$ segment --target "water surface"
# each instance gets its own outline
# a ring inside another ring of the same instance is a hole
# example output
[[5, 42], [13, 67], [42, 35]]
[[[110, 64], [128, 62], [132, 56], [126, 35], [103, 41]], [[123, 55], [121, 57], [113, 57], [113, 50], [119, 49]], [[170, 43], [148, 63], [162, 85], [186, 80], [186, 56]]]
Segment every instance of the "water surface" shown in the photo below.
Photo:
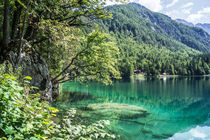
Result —
[[82, 110], [83, 114], [86, 114], [86, 117], [90, 119], [97, 120], [106, 119], [111, 121], [111, 128], [114, 133], [120, 134], [120, 139], [136, 140], [177, 139], [177, 140], [182, 139], [210, 139], [210, 77], [178, 77], [180, 78], [155, 79], [135, 80], [117, 81], [113, 83], [113, 85], [106, 86], [99, 83], [89, 83], [89, 86], [73, 82], [68, 82], [63, 85], [62, 90], [62, 94], [57, 102], [58, 107], [75, 107], [79, 110], [90, 104], [113, 103], [118, 103], [138, 106], [144, 108], [148, 113], [146, 116], [130, 118], [118, 118], [114, 117], [114, 114], [105, 115], [97, 114], [91, 114], [91, 111]]

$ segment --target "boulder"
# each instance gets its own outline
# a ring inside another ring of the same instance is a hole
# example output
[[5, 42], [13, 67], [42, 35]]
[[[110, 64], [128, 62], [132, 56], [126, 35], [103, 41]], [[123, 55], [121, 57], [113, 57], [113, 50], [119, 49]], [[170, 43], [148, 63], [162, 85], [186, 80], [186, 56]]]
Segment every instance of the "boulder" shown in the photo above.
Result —
[[39, 55], [35, 50], [35, 49], [30, 46], [26, 40], [23, 40], [23, 47], [21, 52], [19, 56], [15, 53], [11, 51], [9, 55], [10, 57], [10, 59], [13, 65], [13, 67], [17, 68], [21, 68], [22, 72], [23, 75], [32, 77], [31, 84], [31, 86], [34, 86], [39, 88], [39, 90], [33, 92], [41, 92], [40, 94], [47, 100], [51, 101], [52, 99], [52, 85], [49, 71], [48, 66], [44, 58]]

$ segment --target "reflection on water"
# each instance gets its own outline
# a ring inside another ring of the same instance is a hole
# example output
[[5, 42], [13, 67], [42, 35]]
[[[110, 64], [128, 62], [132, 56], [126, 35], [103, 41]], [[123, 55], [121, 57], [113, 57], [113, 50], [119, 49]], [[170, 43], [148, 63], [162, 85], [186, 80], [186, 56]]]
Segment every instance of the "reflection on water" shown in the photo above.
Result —
[[[119, 132], [121, 136], [121, 139], [127, 139], [132, 140], [141, 139], [145, 140], [146, 139], [178, 139], [181, 137], [185, 138], [188, 130], [190, 134], [193, 132], [201, 131], [201, 128], [205, 128], [205, 130], [202, 130], [203, 138], [209, 138], [209, 134], [206, 134], [206, 129], [209, 123], [205, 123], [210, 117], [210, 77], [181, 77], [179, 78], [157, 79], [147, 79], [142, 81], [138, 80], [122, 81], [116, 81], [113, 85], [107, 86], [97, 83], [91, 83], [87, 86], [72, 82], [65, 83], [62, 89], [63, 93], [57, 102], [58, 106], [72, 107], [74, 106], [80, 108], [84, 107], [90, 104], [101, 103], [118, 103], [134, 105], [146, 109], [149, 115], [142, 117], [122, 119], [114, 117], [115, 118], [108, 116], [111, 114], [105, 115], [101, 115], [95, 112], [95, 119], [109, 119], [112, 123], [112, 128], [114, 132]], [[83, 110], [84, 114], [92, 116], [92, 112]]]
[[205, 140], [203, 139], [208, 140], [210, 140], [210, 119], [208, 119], [208, 121], [204, 123], [204, 124], [200, 126], [198, 125], [194, 128], [193, 128], [186, 132], [181, 133], [177, 133], [172, 137], [167, 140]]

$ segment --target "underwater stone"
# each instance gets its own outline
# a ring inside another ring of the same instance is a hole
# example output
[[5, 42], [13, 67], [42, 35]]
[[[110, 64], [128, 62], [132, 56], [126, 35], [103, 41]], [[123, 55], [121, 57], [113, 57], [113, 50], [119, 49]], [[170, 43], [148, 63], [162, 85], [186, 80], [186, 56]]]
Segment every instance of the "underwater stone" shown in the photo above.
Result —
[[125, 104], [115, 103], [104, 103], [100, 104], [90, 104], [84, 109], [90, 111], [91, 113], [96, 114], [102, 116], [108, 116], [112, 118], [125, 119], [133, 119], [137, 118], [146, 117], [149, 113], [143, 108], [137, 106]]

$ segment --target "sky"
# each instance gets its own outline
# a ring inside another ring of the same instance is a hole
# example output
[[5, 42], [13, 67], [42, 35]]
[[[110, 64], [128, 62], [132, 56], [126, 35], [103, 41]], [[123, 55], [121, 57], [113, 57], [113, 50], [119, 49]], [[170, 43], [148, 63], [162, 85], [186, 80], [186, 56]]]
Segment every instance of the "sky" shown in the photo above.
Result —
[[[169, 16], [173, 19], [183, 19], [189, 22], [191, 22], [195, 24], [198, 23], [210, 23], [210, 0], [130, 0], [130, 2], [135, 2], [140, 4], [155, 12], [159, 12], [165, 14]], [[109, 2], [106, 4], [110, 5], [114, 4], [113, 2]]]

